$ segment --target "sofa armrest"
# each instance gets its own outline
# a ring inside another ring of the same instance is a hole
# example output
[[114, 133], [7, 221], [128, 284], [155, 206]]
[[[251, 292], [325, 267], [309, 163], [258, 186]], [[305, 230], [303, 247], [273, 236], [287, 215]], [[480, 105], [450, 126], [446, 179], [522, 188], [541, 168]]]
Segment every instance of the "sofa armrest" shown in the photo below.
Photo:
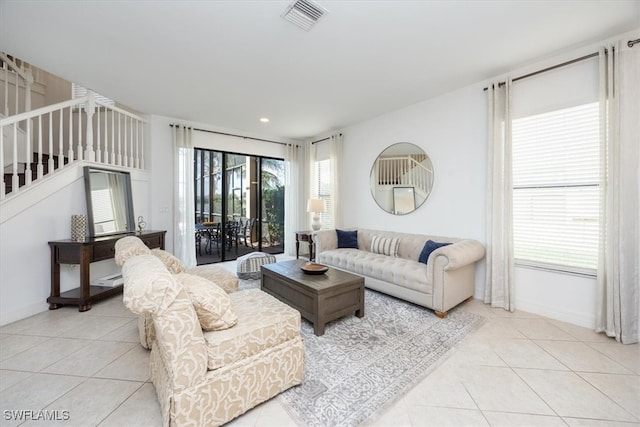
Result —
[[485, 248], [481, 243], [475, 240], [468, 239], [464, 239], [447, 246], [441, 248], [440, 254], [446, 256], [449, 262], [444, 269], [445, 271], [454, 270], [482, 259], [485, 254]]
[[480, 242], [470, 239], [463, 239], [446, 246], [441, 247], [432, 252], [427, 264], [428, 269], [427, 274], [432, 277], [436, 258], [440, 256], [446, 258], [446, 262], [443, 269], [445, 271], [451, 271], [465, 266], [482, 259], [485, 254], [485, 248]]
[[314, 240], [316, 251], [316, 255], [324, 251], [333, 249], [337, 249], [337, 235], [335, 229], [329, 230], [322, 230], [317, 232], [314, 236]]

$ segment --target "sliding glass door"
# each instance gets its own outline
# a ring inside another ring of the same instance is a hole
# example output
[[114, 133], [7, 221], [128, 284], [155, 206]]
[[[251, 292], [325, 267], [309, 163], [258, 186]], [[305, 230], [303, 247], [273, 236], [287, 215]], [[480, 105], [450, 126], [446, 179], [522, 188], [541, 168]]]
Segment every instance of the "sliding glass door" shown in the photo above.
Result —
[[194, 163], [195, 189], [196, 254], [198, 264], [204, 264], [232, 260], [247, 253], [255, 251], [263, 251], [271, 253], [282, 253], [284, 249], [284, 160], [199, 149], [195, 149]]

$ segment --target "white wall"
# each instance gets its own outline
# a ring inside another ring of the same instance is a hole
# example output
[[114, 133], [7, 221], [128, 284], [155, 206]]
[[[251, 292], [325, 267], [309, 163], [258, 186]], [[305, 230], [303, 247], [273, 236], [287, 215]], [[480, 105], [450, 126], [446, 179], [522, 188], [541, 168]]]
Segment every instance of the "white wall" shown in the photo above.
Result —
[[[482, 85], [477, 84], [376, 118], [344, 129], [343, 165], [342, 176], [343, 214], [345, 226], [351, 226], [444, 236], [471, 238], [485, 243], [486, 124], [485, 98]], [[370, 172], [376, 158], [388, 146], [400, 142], [410, 142], [422, 148], [430, 158], [434, 169], [434, 182], [431, 194], [422, 206], [410, 214], [397, 216], [385, 212], [377, 205], [370, 192], [369, 183]], [[478, 265], [476, 280], [476, 298], [480, 295], [484, 285], [484, 262]]]
[[[487, 141], [485, 86], [488, 82], [482, 82], [349, 127], [344, 129], [344, 165], [343, 169], [344, 225], [477, 239], [486, 244], [485, 223], [486, 202], [485, 198]], [[425, 203], [413, 213], [401, 217], [386, 213], [375, 204], [369, 189], [370, 169], [379, 153], [385, 148], [397, 142], [410, 142], [422, 147], [432, 160], [435, 176], [433, 191]], [[596, 305], [596, 278], [538, 270], [516, 266], [514, 283], [515, 305], [517, 309], [591, 328], [595, 327]], [[512, 78], [597, 51], [599, 43], [580, 47], [529, 65], [511, 73]], [[475, 298], [483, 299], [485, 281], [485, 266], [483, 260], [477, 269]]]
[[[71, 214], [86, 214], [86, 207], [83, 168], [89, 162], [80, 162], [76, 165], [68, 166], [61, 172], [38, 185], [45, 187], [51, 185], [56, 189], [47, 193], [43, 196], [37, 194], [41, 189], [32, 188], [31, 193], [15, 196], [22, 198], [36, 198], [30, 202], [25, 200], [26, 209], [14, 215], [10, 214], [12, 207], [3, 206], [2, 221], [0, 227], [0, 326], [48, 309], [47, 298], [50, 294], [50, 250], [47, 242], [54, 240], [67, 239], [71, 237]], [[146, 214], [148, 208], [149, 190], [148, 174], [143, 172], [131, 172], [135, 216]], [[71, 265], [61, 265], [61, 292], [77, 287], [79, 283], [79, 267]], [[91, 264], [91, 279], [99, 278], [120, 271], [112, 259]], [[77, 307], [64, 308], [69, 309], [77, 310]]]

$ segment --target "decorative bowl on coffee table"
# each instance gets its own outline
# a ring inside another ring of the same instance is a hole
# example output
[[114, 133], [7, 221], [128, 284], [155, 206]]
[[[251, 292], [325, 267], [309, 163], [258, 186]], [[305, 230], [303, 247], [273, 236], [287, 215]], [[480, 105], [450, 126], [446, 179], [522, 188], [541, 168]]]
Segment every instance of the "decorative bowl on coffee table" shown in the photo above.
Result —
[[317, 275], [324, 274], [330, 268], [324, 265], [312, 262], [306, 262], [300, 266], [301, 269], [304, 273], [313, 275]]

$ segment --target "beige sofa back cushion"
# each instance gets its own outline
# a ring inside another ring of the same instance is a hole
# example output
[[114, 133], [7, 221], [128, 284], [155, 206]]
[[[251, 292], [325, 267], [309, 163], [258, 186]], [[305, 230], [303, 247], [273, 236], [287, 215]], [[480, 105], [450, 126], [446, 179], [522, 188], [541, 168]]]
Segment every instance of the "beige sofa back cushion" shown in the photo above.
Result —
[[358, 249], [370, 252], [373, 236], [378, 236], [386, 238], [399, 238], [398, 257], [410, 260], [418, 261], [419, 256], [426, 242], [430, 239], [439, 242], [444, 242], [453, 243], [462, 240], [453, 238], [432, 236], [386, 231], [363, 229], [358, 229]]

